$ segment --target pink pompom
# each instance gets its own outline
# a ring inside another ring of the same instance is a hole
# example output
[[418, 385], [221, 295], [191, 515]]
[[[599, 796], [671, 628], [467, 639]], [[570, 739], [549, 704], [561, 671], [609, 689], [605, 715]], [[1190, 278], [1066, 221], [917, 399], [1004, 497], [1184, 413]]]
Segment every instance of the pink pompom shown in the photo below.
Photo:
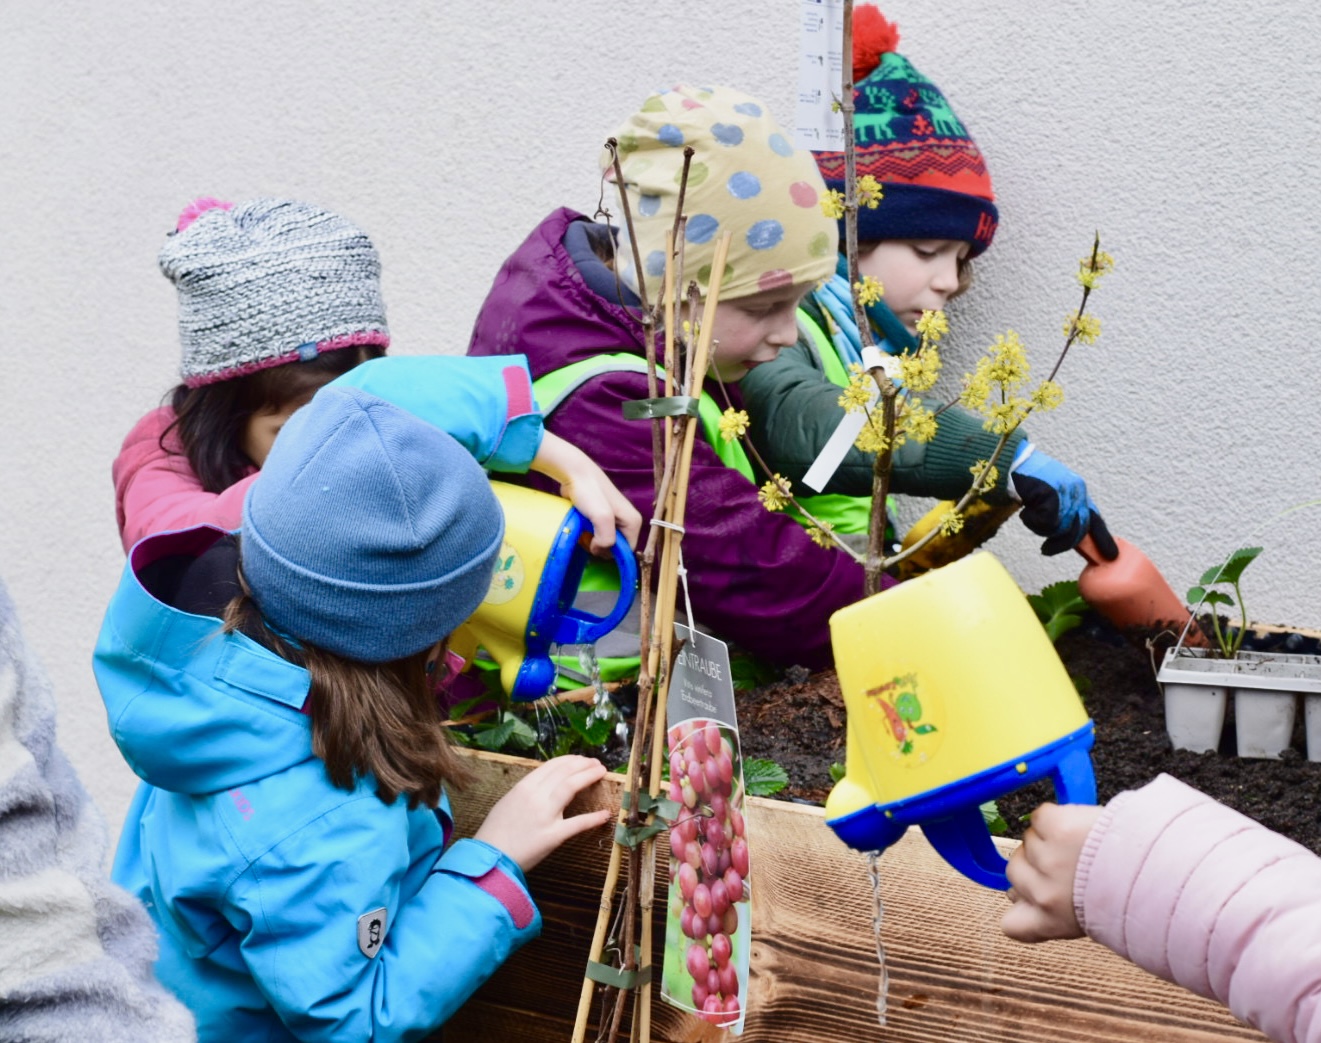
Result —
[[233, 207], [233, 203], [209, 197], [203, 197], [197, 199], [188, 205], [181, 213], [177, 223], [176, 231], [181, 232], [191, 225], [199, 216], [209, 210], [218, 208], [227, 210]]

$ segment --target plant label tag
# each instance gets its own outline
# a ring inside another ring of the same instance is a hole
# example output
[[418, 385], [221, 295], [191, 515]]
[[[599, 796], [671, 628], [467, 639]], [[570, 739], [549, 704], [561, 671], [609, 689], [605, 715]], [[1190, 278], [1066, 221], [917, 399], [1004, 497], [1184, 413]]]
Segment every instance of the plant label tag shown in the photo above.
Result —
[[743, 1032], [748, 985], [751, 932], [749, 852], [744, 813], [744, 780], [727, 646], [716, 638], [676, 623], [675, 636], [682, 642], [671, 677], [667, 705], [667, 732], [670, 775], [667, 795], [677, 809], [670, 823], [669, 892], [661, 996], [667, 1003], [739, 1035]]
[[[816, 492], [820, 492], [835, 474], [865, 426], [870, 410], [874, 409], [880, 397], [880, 390], [872, 384], [868, 405], [865, 410], [844, 413], [835, 429], [802, 479], [804, 485]], [[892, 381], [898, 382], [901, 370], [899, 360], [883, 353], [876, 345], [867, 345], [862, 348], [862, 364], [865, 369], [881, 368]]]
[[879, 390], [873, 387], [870, 403], [866, 410], [844, 413], [835, 429], [802, 479], [804, 485], [816, 492], [821, 491], [838, 469], [857, 439], [868, 419], [868, 410], [874, 407], [879, 395]]
[[795, 141], [798, 148], [816, 151], [843, 151], [843, 115], [837, 105], [842, 87], [843, 0], [802, 0], [801, 6], [798, 98], [795, 127]]

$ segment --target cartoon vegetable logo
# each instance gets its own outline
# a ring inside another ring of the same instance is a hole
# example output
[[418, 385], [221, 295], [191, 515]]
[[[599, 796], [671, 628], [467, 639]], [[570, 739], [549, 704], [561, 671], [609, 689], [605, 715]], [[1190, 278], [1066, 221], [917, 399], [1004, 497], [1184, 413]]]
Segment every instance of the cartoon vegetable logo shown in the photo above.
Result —
[[917, 679], [915, 675], [906, 675], [867, 691], [874, 704], [883, 712], [900, 754], [909, 755], [914, 751], [914, 741], [916, 737], [937, 732], [936, 726], [930, 723], [920, 723], [923, 713], [922, 705], [917, 693]]
[[492, 605], [503, 604], [513, 599], [523, 587], [525, 573], [522, 560], [512, 546], [507, 541], [503, 544], [493, 572], [485, 603]]

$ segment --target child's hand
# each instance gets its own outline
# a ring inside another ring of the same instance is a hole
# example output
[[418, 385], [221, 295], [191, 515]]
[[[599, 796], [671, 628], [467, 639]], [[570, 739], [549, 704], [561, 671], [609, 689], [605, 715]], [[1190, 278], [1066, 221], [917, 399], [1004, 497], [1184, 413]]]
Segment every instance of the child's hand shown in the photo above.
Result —
[[542, 764], [517, 783], [492, 808], [474, 836], [501, 851], [527, 872], [570, 837], [610, 822], [614, 812], [606, 808], [569, 817], [564, 816], [565, 809], [576, 795], [602, 778], [607, 773], [605, 766], [595, 759], [576, 755], [556, 757]]
[[546, 431], [539, 449], [531, 466], [559, 482], [561, 494], [572, 501], [574, 505], [592, 524], [594, 531], [590, 549], [598, 555], [608, 557], [615, 542], [615, 529], [623, 534], [630, 547], [635, 547], [641, 528], [641, 515], [614, 485], [599, 465], [574, 445]]
[[1030, 826], [1021, 845], [1010, 858], [1006, 872], [1012, 886], [1010, 897], [1013, 904], [1002, 918], [1002, 929], [1010, 938], [1024, 942], [1081, 937], [1083, 933], [1074, 912], [1073, 889], [1078, 860], [1087, 836], [1103, 809], [1092, 805], [1062, 805], [1044, 803], [1033, 812]]

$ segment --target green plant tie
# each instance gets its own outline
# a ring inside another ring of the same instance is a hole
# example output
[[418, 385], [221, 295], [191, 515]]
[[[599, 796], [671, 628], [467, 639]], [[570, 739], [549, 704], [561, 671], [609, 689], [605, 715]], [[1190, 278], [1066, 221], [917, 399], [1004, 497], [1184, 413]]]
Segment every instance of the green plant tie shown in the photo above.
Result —
[[595, 982], [623, 990], [631, 989], [639, 985], [649, 985], [652, 979], [652, 964], [640, 969], [626, 970], [595, 961], [588, 961], [585, 976]]
[[699, 416], [699, 399], [689, 396], [672, 396], [668, 397], [642, 399], [624, 402], [622, 408], [624, 418], [629, 420], [652, 419], [685, 415], [695, 417]]
[[625, 847], [634, 848], [669, 828], [666, 822], [658, 820], [650, 824], [631, 827], [621, 823], [617, 826], [614, 837], [615, 842]]
[[[657, 816], [670, 822], [674, 822], [682, 811], [682, 804], [669, 798], [655, 797], [645, 791], [638, 795], [638, 809], [640, 813], [645, 814], [654, 812]], [[633, 795], [630, 791], [624, 791], [621, 802], [623, 807], [626, 811], [631, 808]]]

